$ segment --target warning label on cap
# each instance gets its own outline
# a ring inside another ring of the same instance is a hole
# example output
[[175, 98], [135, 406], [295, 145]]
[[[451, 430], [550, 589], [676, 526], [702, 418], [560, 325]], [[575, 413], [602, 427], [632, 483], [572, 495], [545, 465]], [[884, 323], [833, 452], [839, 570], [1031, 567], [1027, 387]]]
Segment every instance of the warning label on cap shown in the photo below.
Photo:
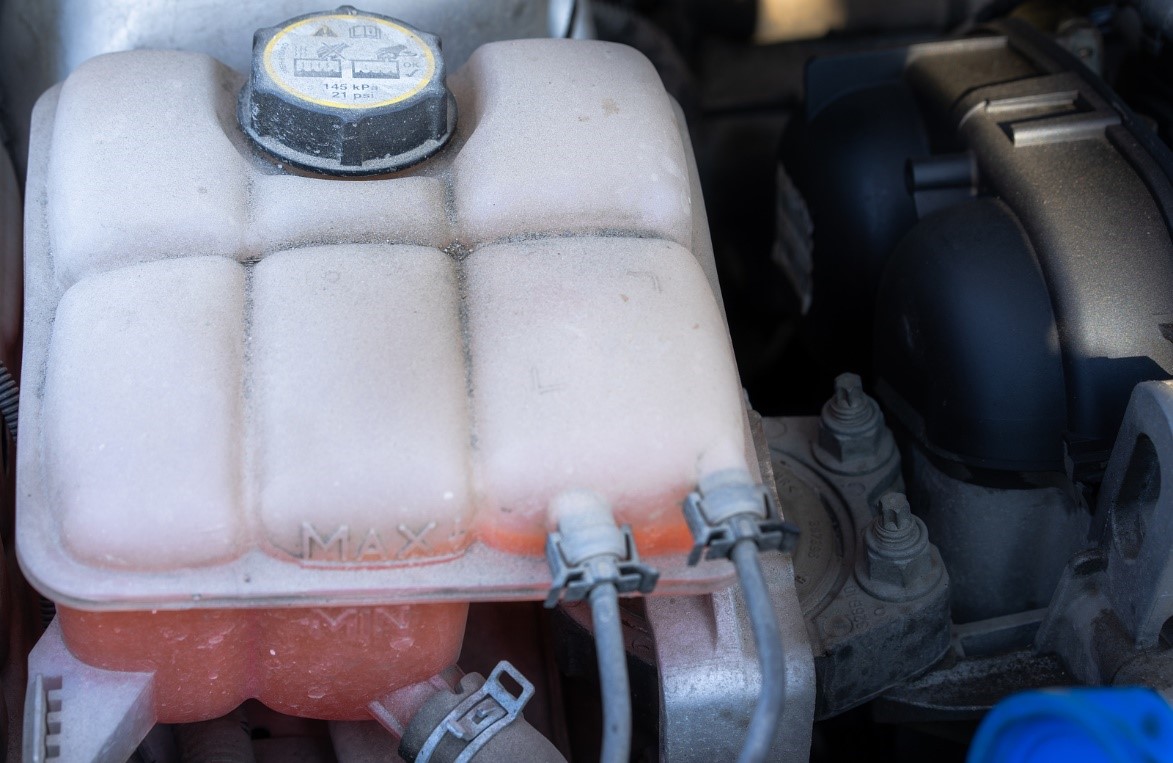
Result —
[[265, 47], [263, 64], [270, 77], [279, 87], [303, 100], [325, 106], [347, 109], [367, 109], [395, 104], [410, 98], [429, 84], [435, 74], [436, 62], [432, 50], [417, 34], [398, 24], [371, 16], [334, 14], [319, 16], [297, 22], [279, 31]]

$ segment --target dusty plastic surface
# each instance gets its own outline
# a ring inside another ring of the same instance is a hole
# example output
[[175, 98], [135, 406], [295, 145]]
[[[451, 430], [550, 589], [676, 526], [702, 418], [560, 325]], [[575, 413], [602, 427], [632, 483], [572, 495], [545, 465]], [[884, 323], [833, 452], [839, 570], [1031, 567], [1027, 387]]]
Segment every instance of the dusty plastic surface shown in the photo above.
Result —
[[67, 648], [62, 638], [60, 623], [54, 620], [28, 656], [29, 690], [26, 699], [21, 753], [9, 759], [32, 763], [71, 760], [101, 763], [122, 763], [132, 756], [138, 744], [156, 722], [151, 700], [152, 677], [149, 673], [107, 671], [79, 661]]
[[[685, 149], [673, 120], [670, 102], [652, 65], [627, 46], [600, 43], [560, 46], [557, 68], [562, 76], [551, 76], [548, 58], [525, 54], [528, 45], [488, 45], [480, 49], [451, 84], [462, 102], [461, 120], [474, 130], [453, 162], [455, 203], [462, 241], [484, 241], [510, 236], [622, 231], [668, 239], [687, 247], [691, 246], [691, 203]], [[540, 43], [552, 52], [560, 43]]]
[[61, 605], [62, 636], [76, 656], [97, 668], [155, 672], [155, 713], [165, 722], [217, 716], [251, 695], [286, 713], [356, 719], [375, 696], [434, 674], [456, 660], [468, 600], [542, 598], [551, 580], [543, 553], [549, 502], [563, 490], [591, 489], [604, 495], [633, 530], [642, 557], [662, 571], [657, 594], [701, 592], [728, 584], [729, 565], [684, 566], [690, 539], [679, 504], [703, 472], [749, 464], [743, 403], [715, 281], [695, 171], [677, 113], [647, 60], [628, 48], [593, 41], [527, 41], [486, 45], [450, 80], [463, 119], [449, 149], [405, 175], [359, 182], [285, 175], [252, 152], [232, 117], [241, 75], [200, 54], [143, 51], [94, 58], [40, 101], [34, 119], [26, 224], [27, 296], [17, 538], [22, 566], [38, 588]]
[[691, 163], [673, 107], [647, 60], [626, 47], [577, 40], [488, 44], [450, 79], [464, 116], [453, 147], [409, 175], [355, 183], [284, 175], [251, 154], [231, 115], [241, 75], [200, 54], [146, 51], [102, 56], [83, 65], [38, 107], [30, 180], [25, 401], [22, 413], [20, 547], [29, 576], [55, 599], [84, 609], [346, 604], [538, 597], [549, 579], [542, 554], [547, 504], [561, 489], [596, 489], [611, 500], [621, 521], [632, 523], [643, 556], [661, 559], [663, 593], [710, 589], [728, 574], [722, 566], [684, 570], [680, 557], [690, 543], [678, 505], [703, 469], [744, 464], [746, 447], [739, 385], [704, 246], [694, 255]]
[[[141, 49], [194, 51], [207, 54], [240, 71], [248, 71], [254, 31], [300, 15], [338, 6], [321, 0], [268, 0], [262, 3], [233, 0], [203, 0], [177, 3], [172, 0], [7, 0], [0, 4], [0, 88], [5, 94], [7, 128], [23, 175], [25, 154], [29, 144], [29, 118], [35, 102], [47, 88], [63, 80], [83, 62], [103, 53]], [[476, 48], [491, 41], [549, 36], [593, 38], [592, 14], [584, 0], [444, 0], [365, 0], [359, 6], [366, 11], [391, 16], [439, 36], [444, 41], [444, 56], [452, 71], [462, 65]]]

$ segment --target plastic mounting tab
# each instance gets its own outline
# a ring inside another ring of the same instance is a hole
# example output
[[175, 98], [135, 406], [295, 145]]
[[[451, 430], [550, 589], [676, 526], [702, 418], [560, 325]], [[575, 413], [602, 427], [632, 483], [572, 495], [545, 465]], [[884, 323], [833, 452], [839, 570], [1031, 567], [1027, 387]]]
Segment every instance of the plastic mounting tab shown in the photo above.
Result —
[[[517, 718], [534, 693], [534, 687], [511, 663], [503, 660], [497, 664], [482, 686], [450, 711], [431, 733], [415, 758], [416, 763], [431, 763], [432, 757], [440, 743], [449, 735], [468, 743], [452, 763], [467, 763], [497, 734]], [[515, 696], [502, 683], [500, 678], [503, 673], [509, 675], [521, 688], [521, 692]]]

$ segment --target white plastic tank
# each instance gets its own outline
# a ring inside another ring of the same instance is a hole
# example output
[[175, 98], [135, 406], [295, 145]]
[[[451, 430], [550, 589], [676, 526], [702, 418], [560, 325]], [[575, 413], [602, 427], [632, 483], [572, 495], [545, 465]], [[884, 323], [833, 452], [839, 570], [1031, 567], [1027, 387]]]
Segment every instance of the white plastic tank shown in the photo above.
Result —
[[[170, 722], [212, 717], [253, 695], [287, 712], [333, 718], [362, 717], [372, 693], [433, 675], [456, 659], [468, 600], [543, 597], [551, 579], [543, 556], [551, 500], [566, 490], [590, 489], [608, 498], [619, 522], [631, 524], [640, 553], [661, 570], [660, 594], [707, 591], [728, 582], [728, 565], [684, 566], [691, 542], [680, 503], [706, 470], [749, 466], [745, 411], [718, 292], [695, 168], [681, 118], [648, 61], [629, 48], [598, 41], [534, 40], [485, 44], [449, 80], [460, 113], [455, 135], [444, 150], [408, 171], [365, 181], [305, 176], [258, 152], [236, 125], [236, 100], [245, 76], [203, 54], [138, 50], [92, 58], [40, 100], [33, 118], [26, 226], [27, 295], [18, 508], [18, 553], [31, 582], [60, 605], [62, 630], [76, 657], [104, 668], [157, 671], [156, 716]], [[318, 690], [330, 671], [356, 676], [349, 694]]]

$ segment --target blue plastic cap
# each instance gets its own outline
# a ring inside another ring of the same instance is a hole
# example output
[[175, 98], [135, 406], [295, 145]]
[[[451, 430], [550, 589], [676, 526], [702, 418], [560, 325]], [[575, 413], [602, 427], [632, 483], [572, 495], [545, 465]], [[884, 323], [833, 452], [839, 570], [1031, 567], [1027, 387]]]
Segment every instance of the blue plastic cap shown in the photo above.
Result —
[[1173, 763], [1173, 709], [1159, 694], [1148, 688], [1077, 688], [1028, 692], [1013, 696], [999, 703], [983, 720], [969, 750], [968, 763], [1129, 763], [1136, 762]]

